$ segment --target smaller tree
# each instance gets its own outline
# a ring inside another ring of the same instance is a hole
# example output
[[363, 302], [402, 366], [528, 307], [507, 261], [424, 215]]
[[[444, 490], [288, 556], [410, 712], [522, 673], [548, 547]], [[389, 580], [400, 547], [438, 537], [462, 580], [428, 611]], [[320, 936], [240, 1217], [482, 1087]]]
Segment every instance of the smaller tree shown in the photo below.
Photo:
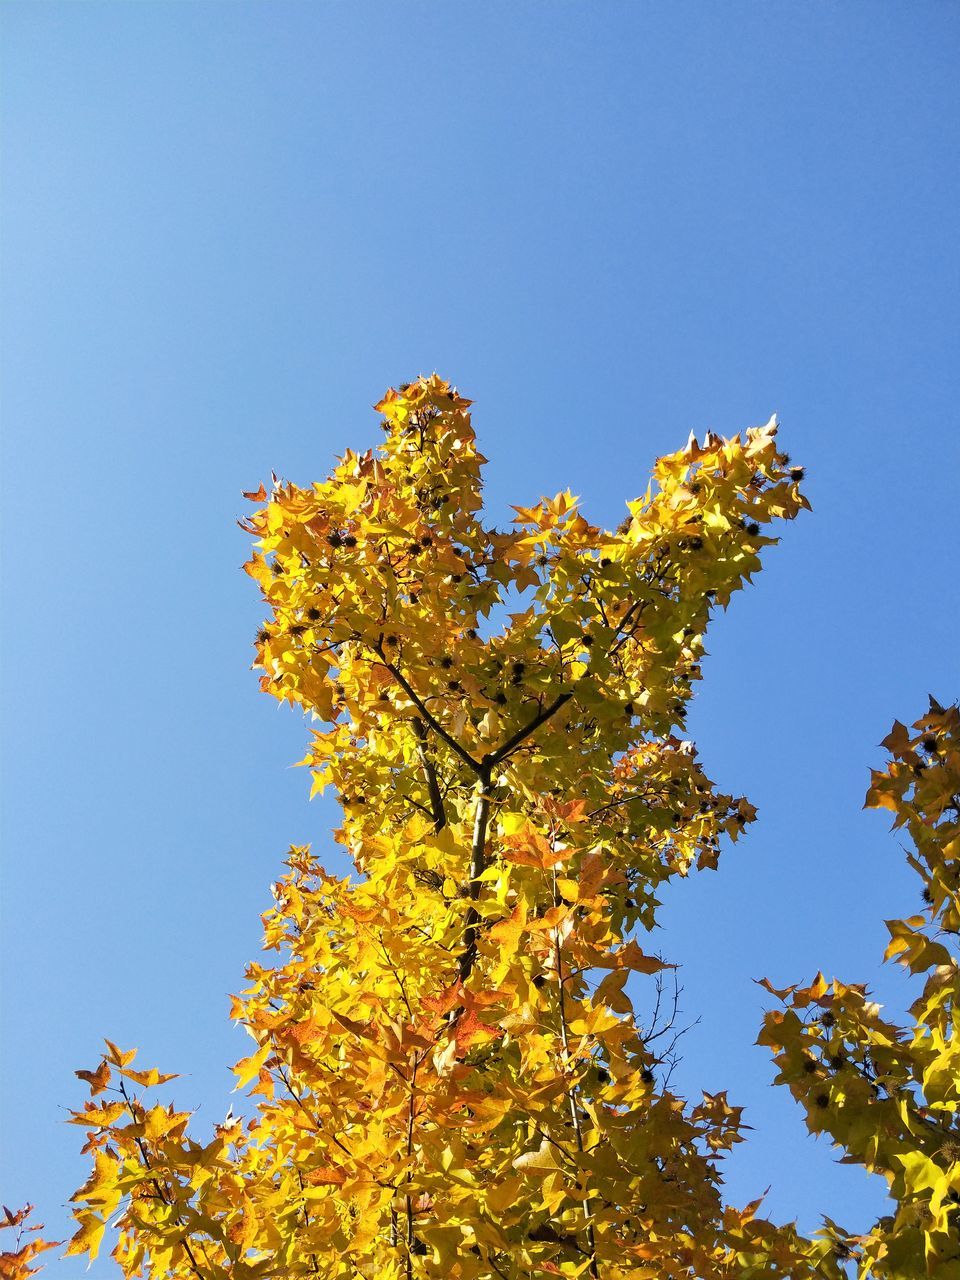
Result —
[[909, 1010], [913, 1023], [902, 1027], [884, 1019], [864, 987], [828, 981], [819, 973], [811, 986], [778, 990], [764, 982], [785, 1006], [767, 1014], [760, 1040], [773, 1049], [779, 1076], [804, 1108], [810, 1132], [827, 1133], [844, 1153], [842, 1162], [858, 1164], [886, 1178], [895, 1207], [864, 1235], [854, 1237], [836, 1228], [838, 1254], [857, 1257], [861, 1274], [889, 1280], [914, 1280], [924, 1274], [939, 1280], [957, 1280], [960, 1274], [960, 964], [955, 943], [960, 932], [960, 712], [956, 705], [945, 709], [931, 698], [929, 711], [909, 729], [897, 721], [882, 745], [891, 753], [887, 768], [873, 773], [865, 807], [889, 809], [913, 846], [906, 857], [922, 881], [923, 912], [887, 922], [891, 939], [884, 955], [925, 978], [921, 995]]

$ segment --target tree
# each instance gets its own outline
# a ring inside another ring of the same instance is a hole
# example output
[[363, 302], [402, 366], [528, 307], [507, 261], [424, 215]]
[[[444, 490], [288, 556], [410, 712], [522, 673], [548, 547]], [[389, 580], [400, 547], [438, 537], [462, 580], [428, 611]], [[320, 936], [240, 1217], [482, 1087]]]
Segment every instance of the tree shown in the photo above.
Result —
[[960, 934], [960, 712], [956, 705], [945, 709], [931, 697], [929, 711], [914, 724], [912, 733], [897, 721], [883, 744], [891, 755], [887, 770], [874, 772], [865, 807], [888, 808], [913, 845], [907, 861], [922, 879], [924, 912], [887, 923], [891, 939], [884, 956], [925, 977], [923, 991], [910, 1010], [913, 1023], [904, 1029], [885, 1020], [865, 989], [818, 976], [810, 987], [769, 988], [786, 1007], [767, 1014], [761, 1041], [773, 1048], [780, 1076], [805, 1110], [810, 1131], [829, 1134], [848, 1161], [886, 1178], [895, 1209], [861, 1237], [836, 1230], [841, 1249], [858, 1259], [861, 1271], [884, 1280], [909, 1280], [925, 1274], [943, 1280], [960, 1278], [960, 1044], [960, 964], [945, 942]]
[[513, 531], [486, 528], [481, 517], [481, 467], [466, 400], [435, 375], [388, 392], [379, 405], [385, 437], [379, 451], [345, 455], [328, 480], [303, 489], [276, 481], [245, 525], [258, 541], [248, 568], [270, 610], [255, 644], [262, 689], [319, 721], [306, 757], [315, 792], [335, 786], [344, 814], [336, 837], [356, 866], [356, 879], [330, 876], [307, 848], [294, 848], [263, 924], [271, 964], [254, 963], [233, 1011], [257, 1046], [234, 1070], [251, 1097], [250, 1116], [227, 1120], [203, 1141], [188, 1134], [189, 1114], [149, 1101], [149, 1090], [171, 1077], [133, 1067], [133, 1054], [111, 1045], [97, 1069], [81, 1073], [93, 1097], [73, 1119], [87, 1130], [94, 1171], [75, 1199], [79, 1227], [68, 1252], [96, 1254], [108, 1220], [120, 1223], [115, 1256], [125, 1274], [158, 1277], [457, 1277], [591, 1276], [591, 1280], [841, 1276], [844, 1261], [835, 1236], [812, 1240], [721, 1201], [721, 1156], [741, 1138], [740, 1112], [721, 1092], [689, 1106], [670, 1091], [669, 963], [640, 945], [655, 923], [658, 890], [669, 878], [716, 865], [723, 838], [735, 840], [755, 816], [747, 800], [717, 793], [681, 732], [710, 617], [758, 570], [772, 520], [793, 518], [807, 504], [770, 423], [727, 441], [712, 435], [656, 462], [652, 483], [615, 532], [593, 527], [568, 492], [518, 512]]

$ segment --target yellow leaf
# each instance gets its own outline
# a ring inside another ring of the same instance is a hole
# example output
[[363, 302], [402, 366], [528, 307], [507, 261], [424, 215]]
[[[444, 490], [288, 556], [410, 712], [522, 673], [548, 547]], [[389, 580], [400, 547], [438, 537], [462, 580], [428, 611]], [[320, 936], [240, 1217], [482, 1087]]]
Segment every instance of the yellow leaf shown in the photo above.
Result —
[[237, 1083], [235, 1087], [235, 1091], [242, 1089], [256, 1077], [272, 1052], [272, 1045], [268, 1041], [252, 1055], [239, 1061], [233, 1068], [234, 1073], [237, 1077]]

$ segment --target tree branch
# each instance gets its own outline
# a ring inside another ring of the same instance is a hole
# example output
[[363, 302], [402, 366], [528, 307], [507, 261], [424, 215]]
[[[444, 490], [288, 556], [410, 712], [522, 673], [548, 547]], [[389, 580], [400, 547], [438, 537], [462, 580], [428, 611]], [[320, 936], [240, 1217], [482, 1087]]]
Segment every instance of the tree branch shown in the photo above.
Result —
[[[199, 1280], [203, 1280], [196, 1258], [191, 1246], [188, 1230], [178, 1209], [168, 1196], [164, 1187], [156, 1176], [152, 1180], [153, 1186], [159, 1198], [165, 1205], [173, 1210], [173, 1217], [177, 1224], [185, 1229], [182, 1243], [188, 1258], [191, 1269]], [[121, 1078], [119, 1088], [129, 1114], [135, 1125], [142, 1122], [136, 1113], [124, 1083]], [[146, 1170], [154, 1171], [144, 1140], [140, 1137], [134, 1137]], [[209, 1261], [204, 1250], [205, 1263], [209, 1266]]]
[[480, 878], [486, 868], [485, 853], [486, 837], [489, 820], [492, 790], [489, 772], [481, 776], [471, 848], [470, 879], [469, 886], [470, 904], [466, 915], [464, 937], [464, 948], [458, 963], [460, 982], [466, 982], [476, 960], [478, 928], [480, 917], [475, 905], [480, 893]]
[[496, 766], [515, 750], [520, 744], [550, 718], [573, 697], [573, 692], [566, 692], [559, 695], [546, 707], [540, 711], [536, 717], [510, 737], [497, 751], [484, 757], [481, 763], [489, 768]]
[[381, 645], [377, 644], [373, 647], [384, 665], [391, 673], [417, 708], [426, 724], [446, 743], [457, 756], [475, 772], [479, 774], [483, 773], [483, 766], [470, 755], [447, 731], [428, 709], [397, 666], [386, 658]]
[[423, 721], [416, 718], [413, 722], [413, 729], [418, 745], [418, 753], [428, 789], [431, 809], [436, 831], [442, 830], [447, 824], [446, 813], [435, 767], [427, 754], [427, 735]]
[[[565, 1007], [564, 978], [562, 966], [562, 948], [559, 930], [554, 929], [555, 962], [558, 982], [559, 1016], [564, 1064], [568, 1064], [570, 1060], [569, 1042]], [[589, 1274], [592, 1280], [600, 1280], [593, 1223], [593, 1210], [592, 1199], [588, 1196], [582, 1201], [590, 1256]], [[570, 1111], [578, 1153], [582, 1154], [584, 1150], [580, 1109], [577, 1097], [577, 1084], [572, 1082], [567, 1092]], [[561, 901], [557, 884], [557, 875], [555, 867], [552, 873], [554, 905], [559, 906]]]

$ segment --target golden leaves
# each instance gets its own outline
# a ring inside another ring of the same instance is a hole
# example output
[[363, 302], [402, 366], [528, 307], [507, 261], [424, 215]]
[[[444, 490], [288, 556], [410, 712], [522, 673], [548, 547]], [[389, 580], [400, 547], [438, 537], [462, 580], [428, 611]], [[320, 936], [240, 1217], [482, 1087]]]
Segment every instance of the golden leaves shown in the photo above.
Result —
[[813, 1275], [812, 1244], [751, 1214], [725, 1214], [712, 1158], [739, 1140], [740, 1112], [716, 1094], [692, 1109], [656, 1084], [655, 1057], [633, 1012], [670, 964], [645, 952], [633, 932], [655, 927], [658, 887], [672, 876], [716, 863], [723, 836], [735, 840], [756, 814], [745, 800], [717, 794], [679, 730], [697, 678], [709, 619], [756, 570], [771, 520], [792, 517], [806, 504], [769, 424], [727, 441], [712, 435], [657, 463], [653, 482], [616, 532], [591, 525], [568, 490], [517, 509], [513, 531], [489, 528], [482, 519], [482, 473], [467, 401], [435, 374], [388, 391], [378, 405], [385, 437], [377, 450], [344, 454], [326, 479], [305, 488], [274, 480], [245, 495], [259, 506], [244, 524], [257, 542], [245, 570], [260, 588], [268, 614], [255, 642], [262, 689], [312, 717], [311, 795], [335, 788], [343, 814], [335, 837], [358, 875], [353, 882], [325, 873], [307, 847], [293, 848], [263, 925], [270, 964], [253, 963], [231, 1010], [257, 1044], [233, 1069], [250, 1114], [216, 1126], [208, 1143], [187, 1135], [186, 1115], [143, 1094], [170, 1078], [134, 1068], [114, 1045], [97, 1071], [79, 1073], [95, 1095], [124, 1090], [76, 1116], [90, 1131], [95, 1173], [77, 1198], [77, 1251], [97, 1249], [107, 1215], [120, 1222], [116, 1258], [125, 1274], [162, 1278], [317, 1274], [397, 1280], [442, 1274], [461, 1280], [535, 1274], [714, 1279]]

